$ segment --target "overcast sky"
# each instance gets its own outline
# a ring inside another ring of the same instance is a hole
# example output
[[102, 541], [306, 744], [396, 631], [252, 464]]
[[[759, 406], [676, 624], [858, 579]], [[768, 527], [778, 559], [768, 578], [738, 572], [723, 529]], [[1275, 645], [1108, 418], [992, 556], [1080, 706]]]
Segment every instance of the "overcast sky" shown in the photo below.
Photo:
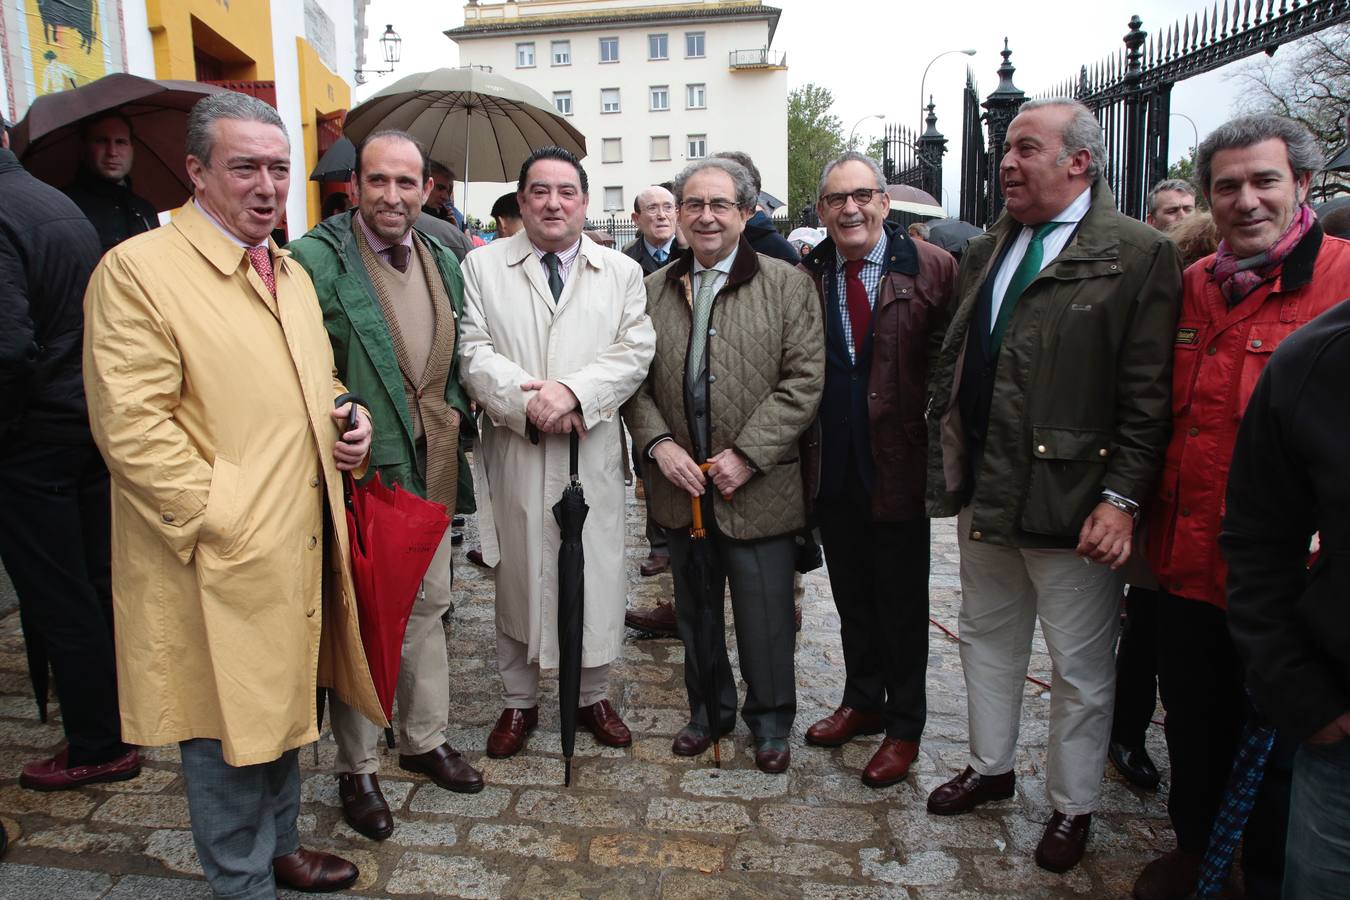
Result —
[[[834, 109], [847, 133], [860, 118], [876, 114], [917, 127], [920, 120], [920, 76], [936, 55], [946, 50], [977, 49], [974, 58], [952, 53], [933, 62], [923, 88], [935, 98], [940, 129], [950, 141], [945, 166], [946, 196], [941, 198], [952, 211], [958, 203], [962, 89], [967, 65], [972, 68], [982, 97], [995, 89], [1004, 36], [1009, 39], [1016, 86], [1033, 96], [1076, 74], [1080, 66], [1102, 59], [1121, 48], [1131, 15], [1139, 14], [1147, 32], [1163, 31], [1182, 13], [1199, 12], [1205, 4], [1183, 0], [1129, 0], [1067, 5], [1035, 2], [1013, 8], [991, 0], [900, 2], [896, 0], [767, 0], [783, 10], [772, 47], [787, 54], [789, 90], [811, 82], [830, 88], [836, 100]], [[372, 40], [367, 45], [367, 61], [381, 59], [376, 40], [387, 22], [403, 37], [403, 56], [397, 71], [355, 89], [358, 102], [398, 78], [413, 72], [458, 64], [458, 47], [441, 32], [463, 23], [463, 4], [452, 0], [372, 0], [366, 14]], [[1226, 77], [1235, 66], [1179, 83], [1172, 92], [1172, 109], [1193, 119], [1200, 138], [1231, 116], [1238, 84]], [[1183, 157], [1196, 138], [1188, 121], [1173, 118], [1169, 159]], [[870, 139], [878, 135], [884, 123], [871, 118], [858, 125], [858, 133]]]

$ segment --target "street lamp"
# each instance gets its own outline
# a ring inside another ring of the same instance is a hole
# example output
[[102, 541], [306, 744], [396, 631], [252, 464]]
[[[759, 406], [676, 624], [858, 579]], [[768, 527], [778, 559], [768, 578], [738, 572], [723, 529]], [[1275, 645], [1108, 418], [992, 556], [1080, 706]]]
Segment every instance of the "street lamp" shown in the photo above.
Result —
[[357, 84], [365, 84], [368, 75], [379, 75], [391, 73], [401, 58], [401, 47], [402, 39], [394, 30], [391, 24], [387, 24], [385, 31], [379, 40], [385, 63], [389, 67], [380, 69], [356, 69], [354, 75]]
[[854, 124], [850, 132], [849, 138], [846, 146], [850, 148], [853, 146], [853, 139], [859, 125], [863, 122], [873, 118], [883, 120], [886, 118], [884, 114], [875, 114], [862, 117]]
[[1171, 112], [1169, 115], [1185, 119], [1192, 126], [1194, 137], [1194, 142], [1192, 146], [1193, 151], [1197, 149], [1199, 141], [1198, 134], [1198, 129], [1192, 118], [1185, 114], [1175, 112]]
[[942, 57], [954, 53], [960, 53], [969, 56], [975, 56], [977, 51], [974, 49], [960, 49], [958, 50], [951, 50], [940, 53], [931, 60], [929, 62], [925, 68], [921, 80], [921, 97], [919, 130], [922, 134], [924, 127], [924, 115], [925, 111], [924, 98], [926, 95], [924, 88], [928, 71], [932, 64]]

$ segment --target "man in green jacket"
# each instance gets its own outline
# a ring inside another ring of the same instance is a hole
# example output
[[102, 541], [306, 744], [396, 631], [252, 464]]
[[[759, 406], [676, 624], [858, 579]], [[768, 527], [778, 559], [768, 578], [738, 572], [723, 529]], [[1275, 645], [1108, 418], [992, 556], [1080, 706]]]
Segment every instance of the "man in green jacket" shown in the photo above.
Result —
[[[364, 401], [381, 433], [371, 447], [371, 467], [382, 479], [461, 513], [474, 511], [471, 476], [458, 443], [460, 419], [468, 414], [468, 400], [459, 383], [458, 331], [463, 302], [463, 282], [457, 261], [445, 246], [412, 228], [430, 187], [427, 154], [406, 132], [387, 131], [374, 133], [358, 148], [355, 173], [357, 210], [327, 219], [288, 247], [312, 278], [343, 382]], [[448, 528], [425, 576], [406, 629], [397, 693], [400, 715], [400, 768], [425, 774], [447, 790], [471, 794], [482, 789], [484, 780], [445, 739], [449, 678], [446, 641], [441, 621], [450, 604], [451, 536]], [[379, 841], [393, 833], [393, 819], [377, 780], [379, 729], [335, 698], [332, 711], [340, 798], [347, 823], [357, 832]]]
[[1045, 788], [1054, 811], [1035, 854], [1039, 866], [1063, 873], [1081, 860], [1099, 794], [1109, 737], [1114, 689], [1113, 652], [1122, 586], [1119, 568], [1128, 559], [1139, 502], [1149, 494], [1169, 436], [1172, 344], [1180, 297], [1181, 270], [1176, 247], [1159, 232], [1118, 212], [1104, 178], [1105, 150], [1100, 127], [1088, 109], [1074, 100], [1028, 101], [1010, 126], [999, 171], [1007, 212], [985, 235], [971, 241], [959, 268], [956, 311], [934, 368], [930, 405], [929, 514], [957, 515], [963, 595], [959, 629], [969, 708], [970, 762], [963, 773], [931, 793], [927, 808], [936, 815], [957, 814], [1014, 794], [1013, 762], [1033, 629], [1039, 617], [1053, 666]]

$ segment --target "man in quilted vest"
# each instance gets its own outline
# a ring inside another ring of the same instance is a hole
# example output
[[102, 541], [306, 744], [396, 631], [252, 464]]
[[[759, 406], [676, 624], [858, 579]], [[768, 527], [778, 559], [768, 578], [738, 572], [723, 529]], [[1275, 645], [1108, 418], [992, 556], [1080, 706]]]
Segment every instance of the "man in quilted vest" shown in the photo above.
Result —
[[[824, 335], [819, 306], [809, 278], [784, 262], [756, 253], [744, 239], [744, 227], [756, 208], [754, 182], [746, 168], [731, 159], [713, 158], [690, 164], [674, 183], [681, 228], [689, 245], [670, 265], [646, 278], [647, 311], [657, 332], [656, 353], [643, 385], [622, 411], [643, 460], [653, 462], [663, 476], [648, 479], [652, 518], [668, 532], [674, 574], [676, 623], [685, 647], [685, 679], [692, 718], [673, 740], [674, 754], [695, 757], [710, 747], [712, 715], [722, 735], [735, 725], [737, 694], [725, 647], [722, 598], [725, 582], [730, 582], [740, 668], [748, 689], [742, 714], [753, 736], [756, 766], [768, 773], [784, 772], [791, 760], [787, 741], [795, 715], [793, 588], [795, 533], [806, 523], [797, 440], [816, 416], [824, 377]], [[701, 504], [712, 565], [714, 636], [711, 647], [695, 643], [696, 590], [687, 570], [691, 554], [692, 497]], [[705, 695], [706, 665], [715, 667], [716, 698]]]

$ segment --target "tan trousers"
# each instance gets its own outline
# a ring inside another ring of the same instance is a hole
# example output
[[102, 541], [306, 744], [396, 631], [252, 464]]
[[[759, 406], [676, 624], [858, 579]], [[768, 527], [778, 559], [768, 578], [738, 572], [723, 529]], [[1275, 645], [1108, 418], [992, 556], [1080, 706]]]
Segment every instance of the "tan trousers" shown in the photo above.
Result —
[[[395, 696], [399, 726], [399, 754], [414, 755], [430, 751], [444, 742], [449, 703], [449, 675], [446, 638], [442, 618], [451, 603], [451, 529], [447, 528], [422, 583], [422, 591], [413, 607], [402, 647], [401, 668]], [[333, 696], [331, 717], [333, 734], [337, 743], [336, 772], [370, 774], [378, 771], [377, 747], [382, 731], [362, 715]]]
[[1096, 810], [1107, 752], [1115, 692], [1114, 646], [1118, 627], [1122, 577], [1105, 566], [1083, 560], [1071, 550], [1027, 550], [991, 545], [969, 539], [970, 515], [968, 506], [957, 519], [963, 599], [959, 622], [960, 650], [968, 696], [971, 767], [982, 776], [1012, 771], [1034, 627], [1038, 616], [1053, 665], [1046, 771], [1047, 794], [1055, 810], [1071, 816]]
[[[503, 682], [503, 703], [507, 709], [529, 709], [538, 705], [538, 688], [540, 667], [537, 662], [528, 662], [528, 644], [518, 641], [497, 630], [496, 634], [497, 644], [498, 669]], [[610, 664], [581, 668], [580, 679], [579, 706], [589, 706], [607, 697]]]

